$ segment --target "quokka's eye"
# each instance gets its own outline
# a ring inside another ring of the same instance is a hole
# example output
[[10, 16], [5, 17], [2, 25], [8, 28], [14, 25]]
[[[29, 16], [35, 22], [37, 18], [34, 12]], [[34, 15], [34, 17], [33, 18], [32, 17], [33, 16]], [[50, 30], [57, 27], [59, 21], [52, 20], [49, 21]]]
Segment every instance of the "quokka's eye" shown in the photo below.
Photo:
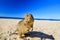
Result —
[[28, 23], [30, 23], [29, 21]]

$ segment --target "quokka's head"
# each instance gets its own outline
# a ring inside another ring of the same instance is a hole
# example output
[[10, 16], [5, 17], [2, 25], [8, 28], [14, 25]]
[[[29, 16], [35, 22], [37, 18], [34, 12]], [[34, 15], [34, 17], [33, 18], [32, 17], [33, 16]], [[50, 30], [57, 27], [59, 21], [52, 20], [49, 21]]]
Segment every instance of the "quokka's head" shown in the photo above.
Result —
[[32, 22], [34, 22], [34, 18], [32, 14], [26, 14], [25, 17], [25, 21]]

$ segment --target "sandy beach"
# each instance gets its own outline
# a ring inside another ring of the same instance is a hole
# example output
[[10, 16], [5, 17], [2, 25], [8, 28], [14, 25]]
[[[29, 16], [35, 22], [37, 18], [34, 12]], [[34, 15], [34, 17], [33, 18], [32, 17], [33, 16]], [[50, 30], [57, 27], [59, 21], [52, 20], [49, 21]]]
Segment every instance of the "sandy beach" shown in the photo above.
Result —
[[[60, 40], [60, 21], [54, 21], [42, 20], [35, 20], [34, 22], [33, 31], [41, 32], [46, 34], [51, 35], [53, 36], [55, 40]], [[15, 35], [9, 36], [9, 34], [14, 32], [16, 29], [16, 27], [17, 23], [21, 20], [15, 19], [0, 19], [0, 40], [6, 40], [4, 39], [9, 40], [9, 39], [12, 40], [16, 40], [14, 38], [18, 37], [16, 36], [18, 35]], [[32, 38], [30, 39], [32, 40], [40, 40], [40, 38], [36, 37]], [[47, 39], [45, 40], [49, 40], [51, 39]], [[20, 40], [22, 39], [17, 39]]]

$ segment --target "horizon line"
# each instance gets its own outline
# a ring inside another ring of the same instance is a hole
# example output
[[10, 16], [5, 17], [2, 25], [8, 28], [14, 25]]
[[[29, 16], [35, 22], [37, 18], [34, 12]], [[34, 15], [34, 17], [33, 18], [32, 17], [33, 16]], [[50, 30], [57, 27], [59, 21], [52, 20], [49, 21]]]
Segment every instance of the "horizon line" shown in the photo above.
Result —
[[[45, 20], [56, 21], [60, 21], [60, 19], [45, 19], [41, 18], [43, 19], [39, 18], [34, 18], [34, 20]], [[15, 17], [0, 17], [0, 18], [5, 19], [23, 19], [25, 18]]]

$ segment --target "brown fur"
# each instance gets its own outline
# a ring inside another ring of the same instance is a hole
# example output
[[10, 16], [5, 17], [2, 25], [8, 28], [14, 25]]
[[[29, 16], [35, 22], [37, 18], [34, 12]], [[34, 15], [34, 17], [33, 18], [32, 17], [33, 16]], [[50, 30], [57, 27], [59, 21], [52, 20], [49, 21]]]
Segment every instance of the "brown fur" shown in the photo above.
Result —
[[33, 16], [30, 14], [28, 14], [26, 15], [24, 20], [18, 22], [17, 29], [18, 33], [20, 37], [26, 33], [33, 30], [33, 26], [34, 20]]

